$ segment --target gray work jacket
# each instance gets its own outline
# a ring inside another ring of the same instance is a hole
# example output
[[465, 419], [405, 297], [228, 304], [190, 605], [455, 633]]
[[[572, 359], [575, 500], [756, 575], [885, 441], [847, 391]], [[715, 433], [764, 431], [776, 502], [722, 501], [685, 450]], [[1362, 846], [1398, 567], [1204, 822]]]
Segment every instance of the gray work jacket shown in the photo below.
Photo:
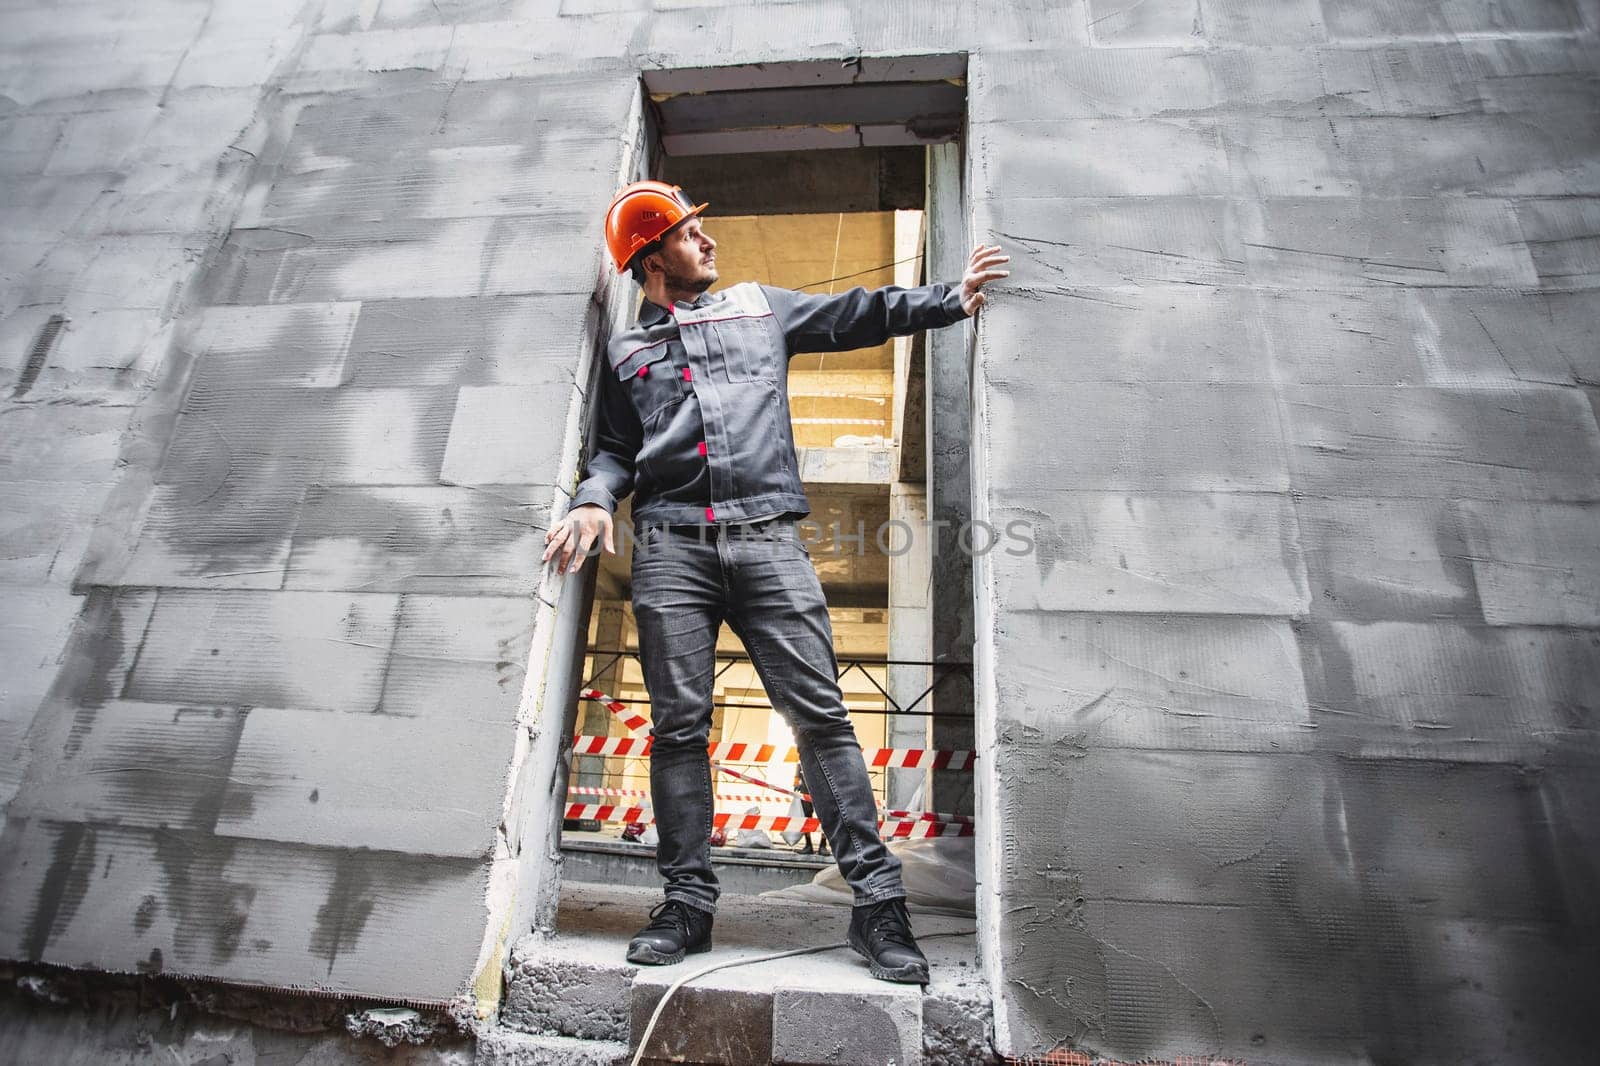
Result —
[[802, 518], [810, 509], [800, 477], [788, 406], [788, 358], [797, 353], [840, 351], [879, 345], [891, 338], [964, 320], [958, 288], [940, 282], [918, 287], [855, 288], [837, 295], [820, 295], [746, 282], [664, 308], [645, 299], [635, 324], [612, 337], [608, 346], [609, 373], [601, 371], [595, 450], [570, 506], [597, 503], [613, 514], [619, 501], [634, 491], [633, 525], [745, 522], [785, 512]]

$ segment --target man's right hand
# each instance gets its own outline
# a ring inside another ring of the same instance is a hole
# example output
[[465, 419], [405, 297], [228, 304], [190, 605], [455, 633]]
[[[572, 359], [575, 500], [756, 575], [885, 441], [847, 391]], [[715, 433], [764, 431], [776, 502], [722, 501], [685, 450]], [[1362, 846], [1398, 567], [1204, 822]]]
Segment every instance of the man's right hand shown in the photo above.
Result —
[[596, 540], [603, 532], [603, 549], [612, 554], [616, 554], [613, 541], [613, 518], [601, 505], [590, 503], [573, 508], [547, 532], [543, 562], [548, 563], [553, 556], [559, 556], [556, 573], [560, 575], [580, 569]]
[[971, 253], [967, 270], [960, 285], [960, 298], [962, 309], [969, 317], [977, 314], [980, 309], [986, 305], [986, 295], [979, 290], [988, 282], [1009, 276], [1009, 270], [999, 269], [999, 264], [1009, 261], [1009, 256], [1002, 254], [1001, 245], [989, 246], [980, 243]]

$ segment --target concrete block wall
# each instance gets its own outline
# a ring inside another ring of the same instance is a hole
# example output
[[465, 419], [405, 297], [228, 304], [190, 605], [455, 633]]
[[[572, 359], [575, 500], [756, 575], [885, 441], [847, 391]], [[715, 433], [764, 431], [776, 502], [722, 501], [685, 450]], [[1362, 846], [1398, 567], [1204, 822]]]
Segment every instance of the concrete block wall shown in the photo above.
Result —
[[1600, 601], [1600, 448], [1591, 385], [1600, 362], [1589, 328], [1600, 308], [1588, 227], [1600, 182], [1595, 8], [1578, 4], [1089, 2], [1082, 39], [1029, 54], [975, 55], [972, 83], [973, 228], [1012, 246], [1012, 293], [979, 330], [974, 412], [982, 459], [974, 505], [997, 527], [1018, 518], [1035, 526], [1036, 552], [980, 559], [980, 705], [990, 703], [987, 882], [989, 968], [1003, 1047], [1037, 1051], [1064, 1040], [1116, 1057], [1220, 1055], [1252, 1061], [1555, 1061], [1583, 1055], [1596, 1034], [1579, 990], [1597, 983], [1593, 806], [1600, 643], [1591, 605]]
[[1595, 984], [1594, 694], [1600, 690], [1600, 431], [1597, 427], [1600, 5], [1591, 0], [995, 0], [806, 0], [765, 4], [652, 0], [86, 0], [0, 3], [0, 355], [10, 387], [0, 406], [4, 690], [0, 692], [0, 956], [437, 1000], [492, 988], [519, 878], [520, 817], [552, 771], [553, 713], [538, 703], [554, 622], [575, 597], [537, 570], [542, 530], [570, 492], [593, 350], [619, 294], [607, 284], [597, 219], [631, 153], [639, 68], [916, 52], [970, 52], [965, 226], [1014, 255], [973, 347], [974, 517], [1032, 522], [1036, 551], [977, 561], [982, 927], [1001, 1051], [1072, 1045], [1122, 1057], [1213, 1053], [1263, 1062], [1577, 1058], [1593, 1041], [1580, 991]]
[[[610, 195], [636, 93], [632, 77], [615, 72], [442, 80], [427, 70], [428, 35], [368, 27], [377, 6], [154, 3], [15, 10], [6, 78], [8, 256], [4, 313], [12, 378], [4, 431], [12, 552], [6, 573], [20, 603], [8, 626], [1, 954], [76, 967], [203, 974], [247, 983], [446, 1002], [472, 990], [492, 1005], [501, 942], [510, 932], [520, 812], [507, 813], [526, 748], [525, 693], [537, 619], [560, 597], [538, 562], [582, 400], [600, 258], [592, 223]], [[100, 47], [131, 64], [68, 82], [67, 56]], [[233, 55], [277, 56], [236, 87]]]

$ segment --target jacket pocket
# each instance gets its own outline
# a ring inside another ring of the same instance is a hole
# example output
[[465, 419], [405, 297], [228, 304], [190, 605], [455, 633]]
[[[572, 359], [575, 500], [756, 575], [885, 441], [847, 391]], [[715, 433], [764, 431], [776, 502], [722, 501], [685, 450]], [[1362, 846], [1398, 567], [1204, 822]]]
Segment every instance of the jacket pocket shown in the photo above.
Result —
[[614, 368], [622, 387], [628, 394], [639, 416], [640, 422], [644, 424], [665, 405], [681, 397], [681, 388], [676, 378], [668, 344], [661, 343], [633, 351]]
[[729, 381], [773, 380], [777, 378], [785, 344], [778, 331], [775, 316], [768, 314], [741, 316], [710, 320], [706, 324], [709, 344], [721, 357], [722, 366]]

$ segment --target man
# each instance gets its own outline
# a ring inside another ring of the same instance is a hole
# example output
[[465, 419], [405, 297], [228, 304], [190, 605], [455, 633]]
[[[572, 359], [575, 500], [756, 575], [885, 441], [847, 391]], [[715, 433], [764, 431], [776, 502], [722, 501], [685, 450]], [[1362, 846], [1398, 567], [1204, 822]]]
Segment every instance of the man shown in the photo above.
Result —
[[613, 515], [620, 500], [635, 492], [632, 600], [652, 717], [651, 792], [659, 836], [656, 859], [666, 896], [628, 947], [630, 962], [666, 965], [711, 948], [711, 927], [720, 889], [710, 862], [709, 832], [714, 808], [708, 751], [717, 634], [724, 620], [743, 642], [771, 700], [792, 728], [818, 817], [854, 899], [847, 939], [879, 979], [927, 984], [929, 967], [910, 930], [899, 859], [881, 842], [869, 776], [839, 688], [830, 619], [819, 580], [795, 526], [810, 511], [798, 470], [787, 401], [787, 359], [798, 352], [840, 351], [881, 344], [890, 337], [955, 324], [984, 306], [983, 284], [1006, 275], [999, 247], [977, 246], [961, 283], [816, 295], [748, 282], [714, 294], [716, 242], [702, 228], [701, 211], [677, 186], [642, 180], [623, 189], [608, 208], [605, 236], [619, 272], [631, 272], [645, 294], [635, 325], [611, 338], [599, 392], [596, 450], [566, 515], [548, 532], [544, 562], [559, 554], [558, 574], [578, 570], [598, 540], [614, 555]]

